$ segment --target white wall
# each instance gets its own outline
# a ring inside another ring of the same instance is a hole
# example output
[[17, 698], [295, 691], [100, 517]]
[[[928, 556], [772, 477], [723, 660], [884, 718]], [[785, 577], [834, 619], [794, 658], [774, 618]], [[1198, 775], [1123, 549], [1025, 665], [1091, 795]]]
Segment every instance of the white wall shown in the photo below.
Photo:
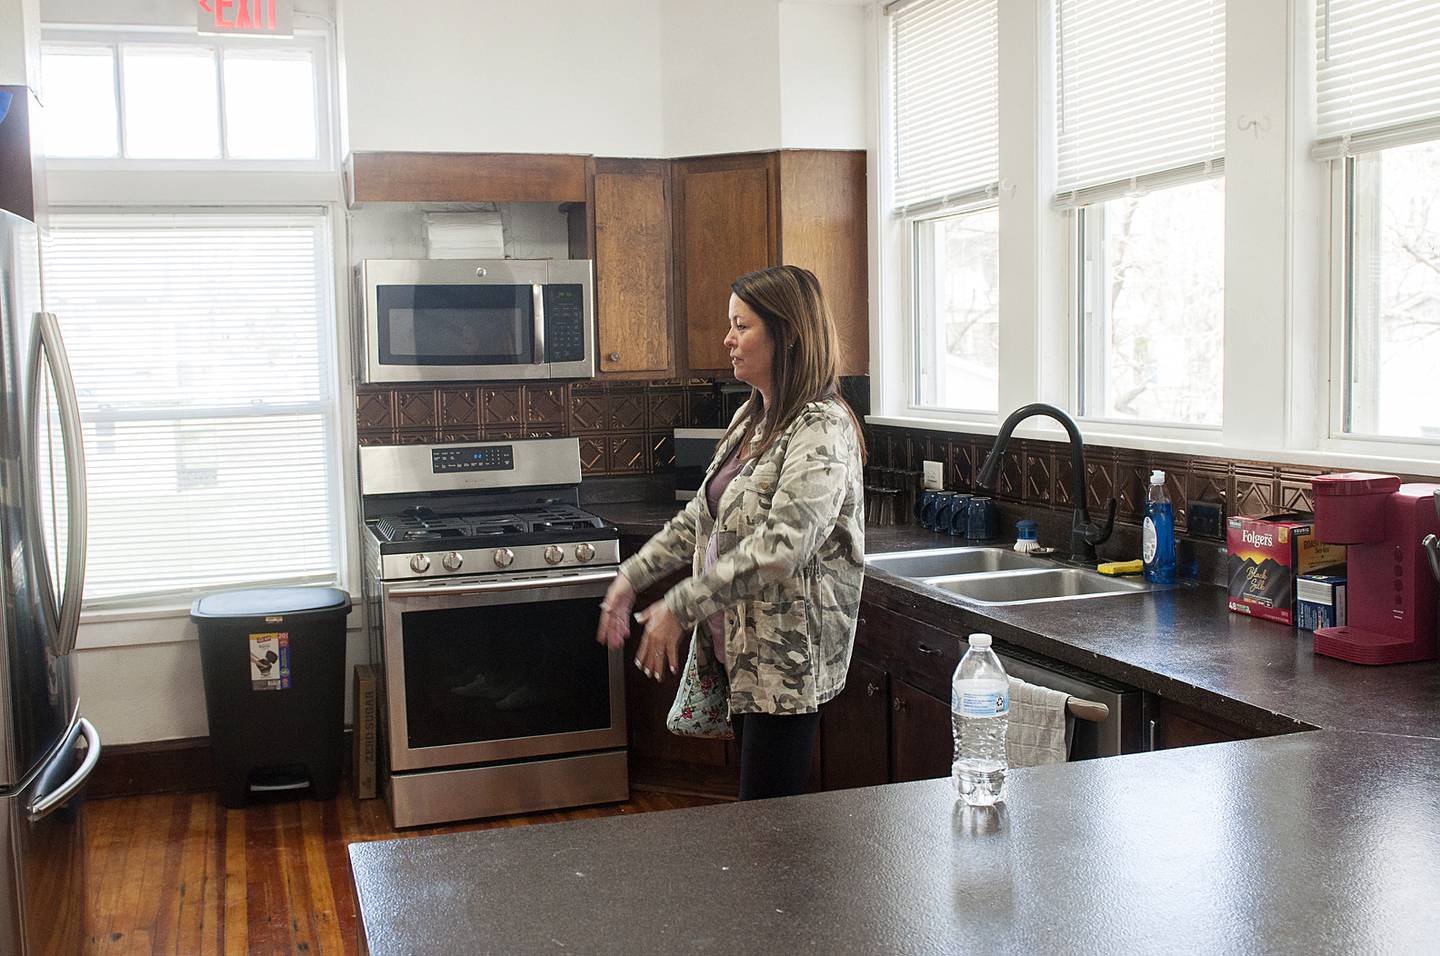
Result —
[[0, 85], [38, 87], [37, 75], [38, 65], [35, 61], [38, 51], [40, 15], [36, 0], [0, 0]]
[[340, 43], [345, 65], [349, 149], [582, 153], [653, 156], [661, 149], [660, 70], [661, 0], [548, 0], [524, 4], [506, 0], [426, 0], [422, 3], [397, 4], [391, 0], [340, 0]]
[[780, 146], [779, 4], [772, 0], [728, 0], [722, 4], [702, 0], [664, 0], [663, 9], [662, 58], [664, 157], [772, 149]]
[[869, 136], [866, 120], [866, 102], [868, 86], [866, 47], [869, 42], [867, 12], [863, 6], [783, 2], [779, 5], [781, 148], [867, 148]]
[[866, 144], [865, 11], [862, 4], [740, 0], [554, 0], [525, 4], [507, 0], [431, 0], [405, 8], [403, 29], [396, 27], [396, 6], [389, 0], [339, 0], [338, 18], [343, 69], [347, 149], [584, 153], [611, 156], [667, 157], [781, 148], [863, 148]]

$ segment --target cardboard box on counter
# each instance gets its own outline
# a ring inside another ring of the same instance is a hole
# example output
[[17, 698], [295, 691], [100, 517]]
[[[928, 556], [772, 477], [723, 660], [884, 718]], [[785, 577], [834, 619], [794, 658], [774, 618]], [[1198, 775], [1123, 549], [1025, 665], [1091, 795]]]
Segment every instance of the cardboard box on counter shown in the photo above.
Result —
[[1229, 552], [1229, 609], [1234, 612], [1293, 625], [1295, 621], [1296, 576], [1345, 562], [1345, 546], [1322, 543], [1315, 536], [1311, 516], [1303, 513], [1287, 513], [1259, 518], [1231, 517], [1227, 523], [1227, 541]]
[[1296, 599], [1296, 625], [1298, 629], [1310, 631], [1325, 627], [1343, 626], [1347, 623], [1347, 579], [1345, 567], [1324, 569], [1325, 573], [1302, 574], [1297, 578]]

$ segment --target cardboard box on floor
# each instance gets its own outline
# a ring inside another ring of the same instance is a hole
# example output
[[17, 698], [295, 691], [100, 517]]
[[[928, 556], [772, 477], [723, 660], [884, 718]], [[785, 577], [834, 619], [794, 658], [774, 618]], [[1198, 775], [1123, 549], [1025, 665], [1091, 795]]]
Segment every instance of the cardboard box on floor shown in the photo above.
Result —
[[354, 723], [353, 736], [354, 740], [353, 781], [356, 799], [368, 799], [377, 797], [377, 688], [374, 670], [370, 664], [359, 664], [354, 667]]

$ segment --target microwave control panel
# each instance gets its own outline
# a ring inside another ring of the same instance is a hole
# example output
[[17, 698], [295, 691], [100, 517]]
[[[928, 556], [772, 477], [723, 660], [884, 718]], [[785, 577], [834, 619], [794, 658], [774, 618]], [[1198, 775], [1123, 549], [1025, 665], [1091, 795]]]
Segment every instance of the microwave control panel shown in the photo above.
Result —
[[545, 358], [547, 362], [583, 361], [585, 357], [583, 287], [579, 284], [546, 284], [543, 289], [545, 316]]
[[439, 448], [432, 450], [432, 471], [436, 474], [482, 471], [514, 470], [513, 445], [497, 445], [495, 446], [478, 446]]

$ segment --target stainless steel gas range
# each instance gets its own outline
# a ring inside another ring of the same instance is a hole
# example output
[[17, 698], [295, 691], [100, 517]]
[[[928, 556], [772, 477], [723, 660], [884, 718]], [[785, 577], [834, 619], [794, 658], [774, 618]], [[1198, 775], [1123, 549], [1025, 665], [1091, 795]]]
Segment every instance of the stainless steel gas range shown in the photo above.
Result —
[[381, 769], [393, 823], [399, 827], [622, 800], [628, 797], [621, 653], [595, 643], [600, 600], [618, 571], [617, 529], [578, 507], [579, 443], [573, 438], [463, 444], [361, 447], [360, 466], [371, 656], [381, 674]]

